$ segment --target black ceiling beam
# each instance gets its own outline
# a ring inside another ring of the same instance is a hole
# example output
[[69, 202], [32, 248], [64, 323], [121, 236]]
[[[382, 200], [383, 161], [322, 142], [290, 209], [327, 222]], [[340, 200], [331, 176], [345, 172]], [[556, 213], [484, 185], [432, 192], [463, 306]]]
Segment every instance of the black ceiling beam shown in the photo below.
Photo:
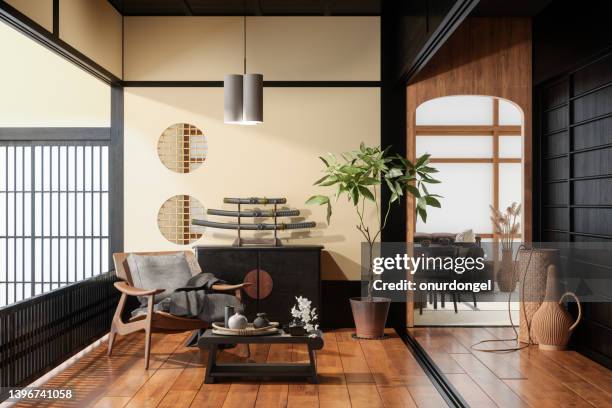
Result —
[[193, 16], [194, 15], [192, 7], [190, 5], [188, 0], [181, 0], [181, 3], [180, 1], [181, 6], [184, 11], [185, 15], [189, 16]]
[[405, 62], [400, 74], [400, 82], [407, 85], [411, 79], [426, 65], [433, 56], [459, 26], [469, 15], [479, 2], [479, 0], [457, 0], [441, 22], [431, 35], [429, 35], [425, 42], [412, 60]]

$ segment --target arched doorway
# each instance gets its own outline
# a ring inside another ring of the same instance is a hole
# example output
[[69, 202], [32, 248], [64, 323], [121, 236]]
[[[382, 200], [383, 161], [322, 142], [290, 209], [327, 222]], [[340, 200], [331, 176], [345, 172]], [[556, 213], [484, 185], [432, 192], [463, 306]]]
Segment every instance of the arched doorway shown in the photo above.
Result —
[[[410, 155], [416, 157], [426, 153], [431, 154], [431, 164], [439, 170], [435, 177], [442, 183], [431, 186], [431, 192], [442, 195], [442, 208], [428, 209], [428, 218], [426, 223], [413, 217], [408, 225], [409, 234], [415, 241], [431, 235], [440, 236], [444, 235], [471, 240], [472, 234], [480, 241], [491, 262], [490, 270], [493, 274], [496, 268], [497, 248], [494, 244], [498, 239], [493, 226], [490, 207], [502, 211], [511, 204], [524, 202], [524, 114], [518, 105], [505, 99], [491, 96], [458, 95], [434, 98], [426, 101], [417, 106], [415, 114]], [[441, 298], [430, 298], [419, 306], [414, 316], [414, 324], [421, 325], [487, 325], [508, 324], [508, 307], [502, 302], [488, 301], [477, 306], [476, 297], [457, 302]], [[515, 237], [518, 242], [523, 239], [522, 221], [521, 229]], [[513, 305], [512, 309], [518, 309], [518, 305]]]

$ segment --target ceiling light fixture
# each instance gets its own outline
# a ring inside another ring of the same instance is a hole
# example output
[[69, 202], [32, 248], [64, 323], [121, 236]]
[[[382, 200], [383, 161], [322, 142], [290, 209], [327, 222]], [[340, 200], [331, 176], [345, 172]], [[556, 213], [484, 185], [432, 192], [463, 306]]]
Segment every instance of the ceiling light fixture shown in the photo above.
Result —
[[247, 61], [246, 57], [247, 45], [246, 6], [245, 2], [244, 16], [243, 21], [243, 35], [244, 41], [243, 48], [244, 52], [243, 67], [243, 74], [233, 74], [225, 75], [224, 80], [224, 123], [228, 124], [251, 125], [255, 125], [263, 122], [263, 74], [247, 74]]

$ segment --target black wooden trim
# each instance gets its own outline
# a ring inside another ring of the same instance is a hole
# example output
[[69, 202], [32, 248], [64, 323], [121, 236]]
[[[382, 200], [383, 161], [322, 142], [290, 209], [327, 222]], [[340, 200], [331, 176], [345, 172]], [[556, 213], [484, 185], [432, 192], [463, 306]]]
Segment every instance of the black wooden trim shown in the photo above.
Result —
[[18, 141], [22, 140], [27, 141], [69, 141], [77, 139], [80, 141], [107, 141], [111, 140], [111, 128], [101, 127], [10, 127], [0, 127], [0, 141]]
[[[322, 17], [326, 16], [339, 17], [380, 17], [381, 13], [303, 13], [268, 13], [262, 14], [247, 12], [247, 17], [261, 16], [272, 17]], [[168, 17], [187, 16], [187, 14], [174, 12], [174, 13], [155, 14], [137, 13], [123, 13], [123, 17]], [[243, 17], [245, 13], [194, 13], [189, 16], [202, 17]], [[114, 8], [119, 11], [115, 6]]]
[[449, 12], [431, 36], [427, 40], [422, 48], [417, 54], [414, 60], [410, 62], [402, 69], [401, 82], [406, 85], [429, 61], [433, 56], [465, 19], [479, 2], [481, 0], [457, 0]]
[[264, 86], [267, 87], [324, 87], [364, 87], [377, 88], [381, 86], [381, 81], [264, 81]]
[[[76, 49], [57, 37], [54, 32], [50, 32], [40, 25], [13, 7], [3, 1], [0, 1], [0, 19], [24, 34], [61, 56], [103, 81], [110, 84], [117, 84], [122, 81], [109, 71]], [[55, 27], [55, 15], [54, 13], [54, 29]]]
[[54, 36], [55, 37], [59, 39], [59, 28], [60, 30], [59, 23], [59, 0], [53, 0], [53, 17], [52, 32]]
[[447, 404], [451, 407], [464, 408], [469, 408], [469, 404], [465, 401], [461, 395], [448, 380], [415, 338], [405, 330], [396, 330], [398, 334], [402, 339], [417, 361]]
[[[124, 92], [123, 87], [116, 85], [111, 85], [111, 143], [109, 155], [109, 177], [110, 199], [109, 207], [110, 215], [110, 237], [111, 235], [109, 257], [112, 253], [123, 252], [124, 238], [124, 163]], [[112, 264], [112, 259], [108, 261]]]
[[[264, 87], [366, 87], [377, 88], [381, 86], [380, 81], [264, 81]], [[223, 87], [223, 81], [123, 81], [122, 84], [125, 87], [210, 87]]]

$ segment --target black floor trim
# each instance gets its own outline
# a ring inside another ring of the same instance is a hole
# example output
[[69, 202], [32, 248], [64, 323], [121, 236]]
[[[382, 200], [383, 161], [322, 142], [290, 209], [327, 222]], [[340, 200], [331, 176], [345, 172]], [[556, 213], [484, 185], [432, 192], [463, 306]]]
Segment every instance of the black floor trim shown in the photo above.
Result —
[[397, 332], [438, 391], [449, 407], [456, 408], [469, 408], [469, 404], [465, 401], [457, 390], [453, 387], [419, 343], [405, 329], [401, 330], [396, 329]]

